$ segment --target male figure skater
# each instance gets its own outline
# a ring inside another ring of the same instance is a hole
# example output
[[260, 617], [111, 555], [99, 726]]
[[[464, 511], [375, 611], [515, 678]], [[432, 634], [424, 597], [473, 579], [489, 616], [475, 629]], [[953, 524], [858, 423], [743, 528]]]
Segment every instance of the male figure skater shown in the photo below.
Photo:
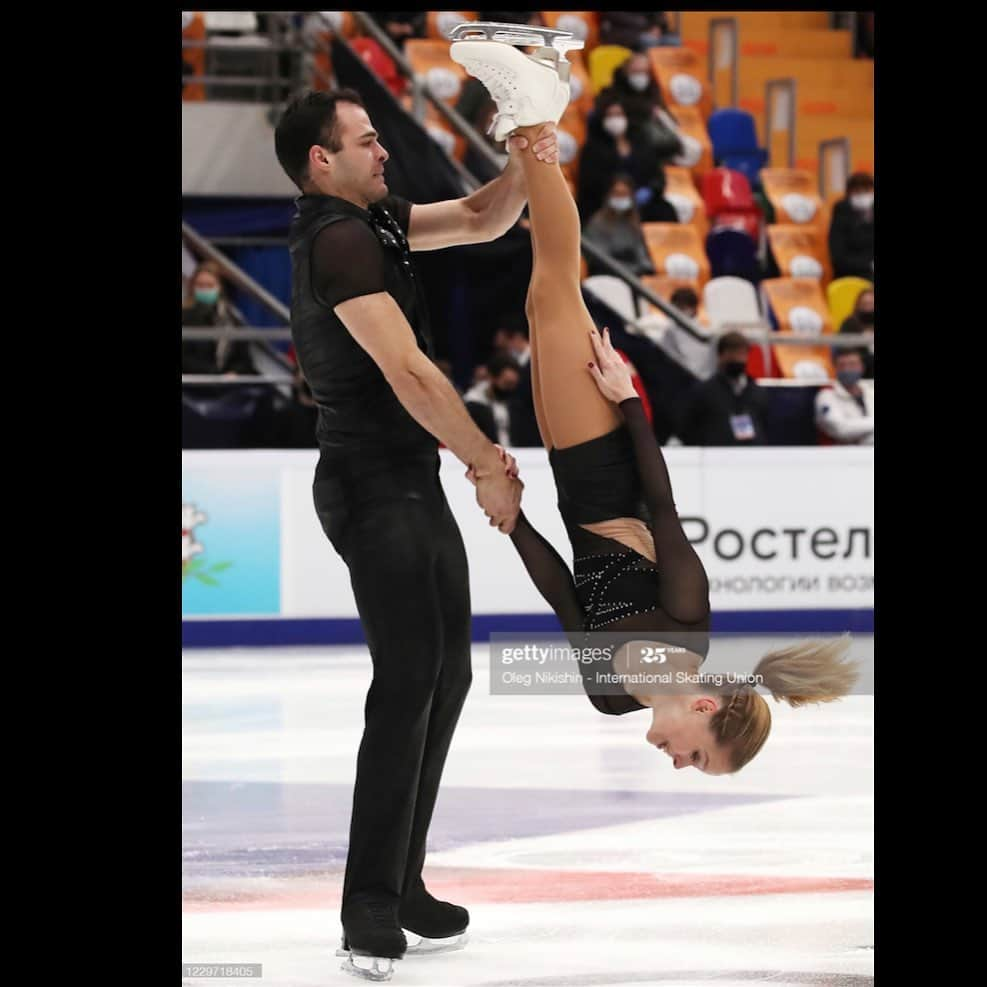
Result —
[[[341, 915], [350, 972], [385, 980], [408, 946], [402, 928], [430, 940], [459, 936], [469, 923], [467, 909], [433, 899], [422, 882], [426, 837], [447, 752], [471, 680], [468, 569], [462, 540], [439, 481], [438, 439], [475, 472], [478, 502], [493, 526], [508, 534], [517, 520], [521, 489], [514, 464], [475, 427], [459, 395], [431, 359], [433, 338], [410, 251], [489, 241], [504, 234], [518, 220], [525, 202], [523, 170], [512, 160], [498, 178], [465, 198], [417, 206], [389, 194], [384, 175], [387, 154], [355, 90], [307, 93], [289, 104], [275, 132], [279, 163], [301, 191], [290, 234], [293, 280], [290, 328], [299, 363], [318, 406], [317, 439], [321, 450], [313, 488], [316, 509], [325, 533], [346, 564], [372, 659], [373, 679], [365, 704], [365, 728], [359, 751]], [[554, 130], [548, 127], [531, 148], [544, 161], [558, 160]], [[353, 964], [353, 955], [375, 958], [369, 971]]]

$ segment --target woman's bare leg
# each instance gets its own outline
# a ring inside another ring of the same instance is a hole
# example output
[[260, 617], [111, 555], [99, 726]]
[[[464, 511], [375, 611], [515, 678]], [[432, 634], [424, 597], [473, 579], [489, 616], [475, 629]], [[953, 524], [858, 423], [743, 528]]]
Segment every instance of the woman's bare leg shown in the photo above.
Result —
[[533, 359], [533, 388], [537, 377], [541, 394], [535, 403], [540, 425], [544, 416], [553, 447], [564, 449], [606, 434], [619, 427], [623, 420], [617, 408], [600, 393], [586, 366], [595, 357], [588, 334], [595, 325], [582, 299], [580, 288], [580, 224], [576, 206], [559, 165], [539, 161], [530, 150], [542, 125], [519, 128], [516, 133], [528, 139], [528, 149], [518, 152], [526, 180], [533, 247], [533, 268], [527, 303]]
[[554, 447], [544, 404], [541, 383], [541, 360], [539, 354], [538, 334], [535, 329], [535, 317], [534, 310], [529, 296], [525, 308], [529, 331], [531, 380], [533, 400], [536, 419], [542, 442], [547, 451]]

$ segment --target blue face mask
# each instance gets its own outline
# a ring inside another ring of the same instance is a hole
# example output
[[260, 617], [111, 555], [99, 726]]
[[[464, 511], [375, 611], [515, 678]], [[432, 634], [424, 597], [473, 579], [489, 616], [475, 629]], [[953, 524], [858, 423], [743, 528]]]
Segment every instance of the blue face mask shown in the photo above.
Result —
[[842, 386], [848, 390], [852, 388], [859, 382], [863, 375], [862, 371], [856, 370], [844, 370], [837, 372], [836, 376]]
[[200, 303], [210, 305], [214, 305], [218, 301], [219, 293], [218, 289], [196, 289], [194, 293], [195, 300]]

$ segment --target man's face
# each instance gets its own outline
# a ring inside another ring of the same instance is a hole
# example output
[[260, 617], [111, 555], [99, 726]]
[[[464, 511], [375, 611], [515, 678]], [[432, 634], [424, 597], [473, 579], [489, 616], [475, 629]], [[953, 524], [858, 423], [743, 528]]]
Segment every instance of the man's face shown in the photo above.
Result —
[[332, 170], [330, 179], [334, 192], [365, 207], [387, 196], [388, 188], [383, 176], [384, 164], [390, 155], [379, 143], [376, 132], [365, 109], [355, 104], [343, 102], [337, 106], [337, 133], [342, 146], [340, 151], [331, 154]]

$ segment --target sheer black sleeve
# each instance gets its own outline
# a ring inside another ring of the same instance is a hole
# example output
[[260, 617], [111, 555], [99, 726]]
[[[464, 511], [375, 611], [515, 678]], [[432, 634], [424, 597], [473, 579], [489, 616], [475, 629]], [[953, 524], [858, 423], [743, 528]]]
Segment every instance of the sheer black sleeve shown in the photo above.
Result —
[[573, 578], [568, 566], [551, 544], [531, 526], [522, 510], [510, 537], [537, 589], [556, 614], [564, 631], [577, 631], [583, 628], [583, 615], [576, 592]]
[[619, 404], [631, 437], [645, 500], [652, 518], [651, 527], [655, 545], [656, 559], [661, 575], [659, 582], [659, 604], [667, 614], [680, 623], [694, 623], [705, 619], [709, 612], [709, 591], [708, 580], [702, 563], [683, 531], [673, 499], [670, 479], [664, 459], [643, 409], [640, 397], [627, 398]]
[[385, 291], [385, 263], [383, 248], [368, 225], [357, 218], [347, 218], [329, 225], [318, 234], [313, 242], [311, 264], [313, 287], [317, 299], [332, 308], [351, 298]]

